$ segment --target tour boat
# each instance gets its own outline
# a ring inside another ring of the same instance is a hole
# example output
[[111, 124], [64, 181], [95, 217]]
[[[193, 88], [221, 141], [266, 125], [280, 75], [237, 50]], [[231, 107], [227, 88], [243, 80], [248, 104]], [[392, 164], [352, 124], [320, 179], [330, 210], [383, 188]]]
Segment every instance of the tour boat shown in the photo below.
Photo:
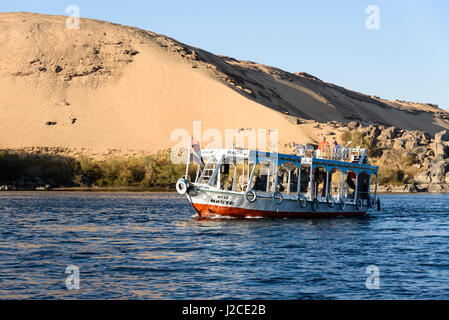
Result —
[[214, 149], [200, 150], [196, 147], [193, 159], [196, 163], [196, 172], [188, 173], [195, 168], [189, 165], [192, 160], [192, 152], [190, 151], [185, 175], [177, 181], [176, 188], [179, 193], [185, 195], [200, 217], [226, 217], [249, 218], [263, 217], [278, 218], [323, 218], [361, 216], [371, 209], [380, 208], [380, 202], [377, 197], [377, 185], [378, 167], [369, 164], [366, 150], [360, 147], [354, 148], [341, 147], [337, 150], [323, 152], [315, 149], [310, 145], [296, 145], [296, 154], [285, 154], [237, 149]]

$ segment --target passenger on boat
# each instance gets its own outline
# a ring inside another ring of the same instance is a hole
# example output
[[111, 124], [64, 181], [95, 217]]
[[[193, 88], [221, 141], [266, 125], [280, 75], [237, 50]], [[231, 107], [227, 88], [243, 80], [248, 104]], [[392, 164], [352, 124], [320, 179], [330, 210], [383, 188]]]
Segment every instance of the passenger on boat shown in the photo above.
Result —
[[326, 172], [321, 172], [321, 178], [323, 185], [323, 189], [322, 187], [321, 193], [322, 197], [325, 197], [326, 195], [326, 191], [327, 185], [326, 176], [327, 176]]
[[368, 199], [369, 197], [369, 178], [368, 174], [364, 173], [360, 173], [358, 177], [358, 197], [362, 199]]
[[321, 152], [325, 152], [329, 148], [329, 144], [326, 140], [326, 137], [323, 137], [323, 141], [320, 142], [318, 148]]
[[267, 175], [259, 175], [255, 177], [255, 181], [253, 189], [257, 191], [266, 191]]
[[[355, 187], [356, 189], [355, 182], [356, 176], [355, 172], [350, 171], [347, 175], [347, 177], [346, 182], [348, 187], [347, 194], [347, 198], [351, 198], [353, 199], [355, 195]], [[351, 190], [351, 191], [349, 190], [350, 188]]]
[[331, 149], [329, 143], [327, 142], [325, 137], [323, 137], [323, 141], [321, 142], [320, 143], [318, 147], [319, 151], [319, 157], [325, 159], [330, 159], [331, 157]]
[[356, 174], [352, 171], [348, 173], [347, 178], [347, 184], [351, 189], [355, 190], [355, 185], [354, 181], [356, 177]]
[[309, 185], [310, 177], [309, 169], [301, 168], [301, 172], [300, 174], [301, 179], [300, 184], [301, 182], [300, 191], [302, 193], [307, 193]]
[[333, 140], [333, 151], [332, 149], [334, 157], [334, 158], [340, 153], [341, 149], [341, 146], [337, 141], [335, 137]]
[[313, 193], [312, 195], [313, 199], [316, 199], [319, 192], [319, 188], [320, 184], [323, 184], [323, 188], [321, 190], [321, 196], [325, 198], [326, 188], [326, 173], [325, 171], [321, 171], [320, 168], [316, 168], [314, 172], [313, 187]]
[[287, 184], [288, 178], [288, 174], [286, 170], [280, 170], [278, 176], [278, 181], [277, 190], [281, 192], [284, 192], [288, 187], [288, 182]]

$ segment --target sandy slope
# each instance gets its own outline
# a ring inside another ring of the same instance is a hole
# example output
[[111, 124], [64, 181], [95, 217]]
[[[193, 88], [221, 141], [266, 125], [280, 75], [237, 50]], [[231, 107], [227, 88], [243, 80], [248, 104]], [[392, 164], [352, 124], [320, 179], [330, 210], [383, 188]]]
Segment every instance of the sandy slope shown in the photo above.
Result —
[[176, 142], [169, 139], [174, 129], [184, 128], [191, 133], [193, 119], [202, 121], [202, 130], [215, 129], [224, 134], [224, 129], [279, 129], [281, 151], [290, 142], [307, 142], [317, 140], [322, 131], [329, 128], [324, 124], [319, 131], [315, 121], [323, 123], [334, 120], [344, 123], [354, 119], [367, 123], [393, 125], [406, 129], [418, 129], [433, 133], [449, 127], [447, 112], [430, 105], [381, 100], [325, 83], [307, 74], [291, 74], [275, 68], [215, 55], [180, 43], [164, 36], [135, 28], [82, 18], [80, 30], [68, 30], [65, 26], [65, 17], [22, 13], [0, 13], [0, 148], [59, 147], [74, 149], [91, 154], [106, 154], [115, 149], [153, 152], [173, 146]]

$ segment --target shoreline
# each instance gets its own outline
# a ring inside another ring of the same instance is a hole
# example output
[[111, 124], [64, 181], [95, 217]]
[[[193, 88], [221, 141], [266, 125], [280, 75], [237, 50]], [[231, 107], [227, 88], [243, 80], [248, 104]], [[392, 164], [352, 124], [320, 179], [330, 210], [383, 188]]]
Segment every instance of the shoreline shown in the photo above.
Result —
[[[127, 193], [125, 192], [132, 193], [177, 193], [175, 189], [160, 188], [144, 189], [137, 187], [58, 187], [60, 188], [36, 189], [0, 190], [0, 193], [7, 193], [11, 192], [15, 193], [24, 192], [84, 192], [88, 193], [103, 192], [116, 193], [120, 192]], [[377, 195], [400, 194], [449, 194], [449, 192], [443, 192], [421, 191], [396, 191], [377, 191]]]
[[89, 192], [109, 192], [113, 193], [116, 192], [153, 193], [176, 193], [176, 190], [172, 190], [165, 188], [144, 189], [137, 187], [57, 187], [59, 188], [36, 189], [31, 189], [33, 188], [28, 189], [4, 190], [0, 190], [0, 193], [17, 192]]

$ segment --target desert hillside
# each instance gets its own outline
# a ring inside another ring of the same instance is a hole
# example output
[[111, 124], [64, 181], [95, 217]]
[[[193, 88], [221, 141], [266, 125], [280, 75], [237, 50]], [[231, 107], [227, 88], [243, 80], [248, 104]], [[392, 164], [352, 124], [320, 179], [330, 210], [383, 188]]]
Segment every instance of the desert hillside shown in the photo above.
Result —
[[79, 30], [66, 29], [66, 17], [26, 13], [0, 13], [0, 149], [17, 149], [56, 148], [73, 150], [94, 155], [104, 155], [116, 152], [154, 152], [171, 147], [177, 142], [169, 140], [173, 129], [183, 128], [191, 132], [193, 120], [202, 120], [202, 130], [217, 129], [223, 133], [226, 128], [279, 129], [280, 148], [287, 148], [294, 142], [316, 142], [322, 133], [354, 120], [364, 125], [376, 124], [411, 130], [420, 130], [432, 135], [444, 129], [449, 129], [449, 114], [433, 104], [390, 101], [352, 91], [323, 81], [303, 72], [293, 74], [273, 67], [216, 55], [184, 44], [165, 36], [136, 28], [82, 18]]

